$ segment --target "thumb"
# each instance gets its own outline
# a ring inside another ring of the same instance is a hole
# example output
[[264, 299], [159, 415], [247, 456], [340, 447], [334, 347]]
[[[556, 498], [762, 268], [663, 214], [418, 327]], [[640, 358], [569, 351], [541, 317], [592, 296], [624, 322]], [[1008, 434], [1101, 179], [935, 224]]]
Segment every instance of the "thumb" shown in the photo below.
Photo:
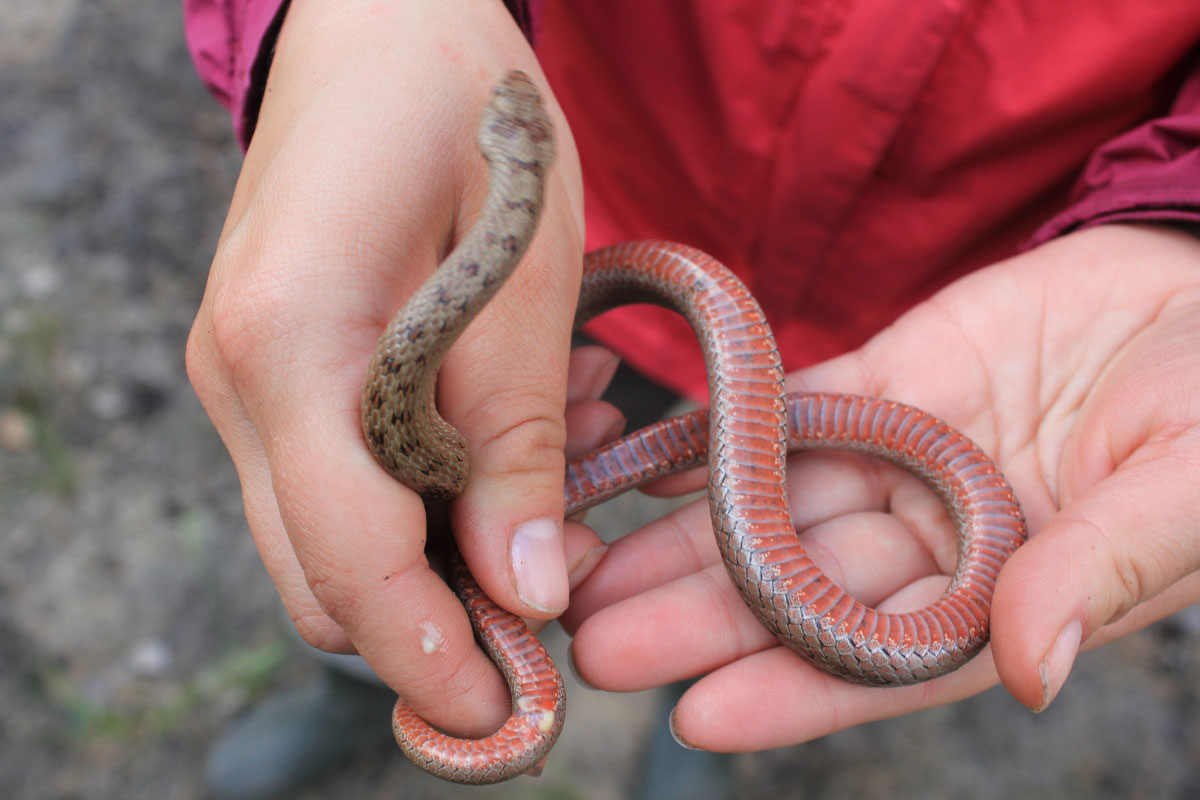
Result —
[[1179, 584], [1200, 568], [1200, 525], [1194, 513], [1195, 488], [1200, 480], [1200, 378], [1196, 355], [1200, 340], [1200, 319], [1195, 305], [1168, 311], [1130, 343], [1097, 383], [1078, 416], [1063, 451], [1059, 473], [1060, 511], [1008, 561], [998, 577], [993, 607], [992, 640], [996, 665], [1002, 682], [1017, 699], [1034, 710], [1044, 709], [1064, 684], [1081, 642], [1097, 645], [1145, 625], [1188, 604], [1188, 588], [1194, 593], [1197, 575]]
[[[996, 666], [1003, 685], [1022, 703], [1038, 712], [1052, 701], [1067, 678], [1082, 641], [1096, 645], [1151, 622], [1188, 604], [1177, 596], [1159, 596], [1200, 567], [1200, 527], [1194, 515], [1195, 488], [1200, 471], [1195, 455], [1200, 452], [1200, 436], [1194, 431], [1162, 445], [1145, 448], [1067, 506], [1012, 556], [998, 577], [992, 615], [992, 644]], [[1163, 602], [1146, 604], [1156, 597]]]
[[566, 205], [562, 198], [550, 197], [538, 235], [508, 282], [466, 330], [438, 377], [438, 406], [465, 438], [469, 453], [470, 472], [462, 494], [452, 503], [451, 520], [459, 546], [474, 577], [493, 601], [524, 618], [549, 619], [564, 611], [568, 601], [568, 579], [563, 540], [563, 487], [566, 435], [564, 413], [571, 330], [581, 265], [581, 246], [569, 225], [556, 227], [553, 209]]

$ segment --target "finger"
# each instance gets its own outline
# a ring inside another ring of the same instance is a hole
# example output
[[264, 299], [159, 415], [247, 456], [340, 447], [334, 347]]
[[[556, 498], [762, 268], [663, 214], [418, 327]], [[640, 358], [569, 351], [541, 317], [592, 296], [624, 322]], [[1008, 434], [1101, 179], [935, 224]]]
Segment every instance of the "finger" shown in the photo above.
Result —
[[568, 522], [564, 525], [565, 557], [567, 562], [570, 587], [573, 591], [586, 580], [603, 558], [609, 546], [589, 527], [580, 523]]
[[624, 415], [614, 406], [600, 400], [612, 379], [620, 362], [612, 352], [603, 347], [590, 345], [572, 349], [568, 369], [565, 418], [566, 434], [565, 454], [567, 459], [577, 458], [620, 436], [626, 422]]
[[233, 389], [233, 381], [212, 339], [212, 327], [209, 321], [210, 304], [206, 301], [202, 306], [190, 335], [186, 351], [186, 363], [189, 379], [231, 456], [239, 477], [247, 522], [264, 566], [276, 589], [287, 613], [302, 638], [313, 646], [333, 653], [354, 653], [354, 646], [340, 626], [322, 609], [309, 589], [304, 573], [288, 538], [276, 501], [264, 446], [241, 401]]
[[[770, 646], [775, 640], [752, 613], [734, 587], [721, 562], [667, 584], [639, 592], [592, 614], [581, 623], [571, 650], [578, 673], [594, 687], [618, 691], [638, 690], [699, 674]], [[822, 570], [861, 602], [892, 611], [910, 611], [937, 600], [950, 580], [938, 574], [929, 554], [898, 519], [887, 514], [868, 513], [848, 515], [813, 528], [802, 537], [806, 548]], [[616, 552], [613, 545], [605, 562]]]
[[[568, 573], [569, 584], [572, 591], [584, 581], [602, 560], [607, 548], [606, 543], [590, 528], [583, 524], [568, 520], [564, 526], [564, 550]], [[525, 622], [535, 634], [543, 629], [552, 622], [548, 620], [525, 619]]]
[[582, 622], [600, 610], [645, 591], [666, 585], [682, 577], [698, 572], [719, 561], [720, 555], [710, 527], [707, 502], [699, 501], [672, 511], [644, 527], [610, 544], [604, 557], [587, 579], [572, 593], [571, 606], [560, 620], [566, 630], [574, 633]]
[[1195, 487], [1200, 479], [1200, 467], [1194, 455], [1200, 451], [1200, 435], [1192, 433], [1131, 459], [1066, 507], [1011, 557], [999, 576], [993, 609], [992, 631], [997, 667], [1005, 686], [1021, 702], [1037, 711], [1046, 707], [1065, 683], [1082, 641], [1200, 568], [1200, 530], [1194, 518]]
[[357, 415], [327, 413], [303, 425], [304, 416], [295, 412], [298, 429], [276, 426], [269, 451], [274, 489], [284, 523], [311, 590], [321, 607], [342, 626], [382, 680], [401, 691], [402, 696], [433, 724], [461, 734], [480, 735], [491, 731], [508, 715], [509, 695], [496, 669], [476, 645], [469, 623], [456, 596], [430, 567], [424, 553], [426, 523], [421, 499], [386, 475], [362, 450], [361, 437], [355, 442]]
[[[818, 548], [829, 546], [828, 557], [856, 558], [858, 548], [867, 553], [887, 545], [889, 532], [907, 529], [931, 556], [935, 571], [950, 574], [957, 560], [957, 544], [948, 515], [940, 500], [917, 478], [886, 462], [850, 453], [812, 451], [788, 459], [788, 488], [793, 522], [804, 534], [805, 547]], [[678, 509], [614, 543], [592, 577], [573, 595], [571, 609], [562, 622], [571, 631], [595, 611], [645, 590], [656, 587], [717, 562], [719, 556], [709, 520], [709, 505], [701, 500]], [[875, 525], [897, 526], [883, 529], [877, 542], [871, 540]], [[829, 540], [831, 531], [849, 532], [842, 541]], [[861, 512], [889, 512], [895, 516], [863, 517]], [[818, 526], [840, 520], [840, 525], [826, 528]]]
[[566, 432], [565, 455], [567, 459], [578, 458], [595, 450], [619, 437], [624, 429], [626, 422], [624, 415], [612, 404], [598, 400], [586, 400], [569, 403], [564, 414]]
[[600, 398], [607, 389], [620, 363], [620, 359], [608, 349], [597, 345], [585, 345], [571, 350], [569, 361], [566, 399], [568, 403], [584, 400], [595, 400]]
[[1141, 603], [1125, 615], [1100, 628], [1083, 643], [1080, 650], [1091, 650], [1140, 630], [1145, 627], [1200, 602], [1200, 572], [1193, 572], [1154, 597]]
[[590, 686], [610, 691], [638, 691], [700, 674], [728, 662], [733, 655], [755, 652], [771, 645], [773, 639], [733, 589], [724, 567], [719, 564], [662, 587], [639, 594], [590, 616], [576, 632], [570, 648], [574, 672]]
[[774, 647], [742, 659], [703, 678], [686, 692], [670, 715], [672, 733], [683, 746], [720, 752], [746, 752], [795, 744], [862, 723], [888, 718], [966, 698], [996, 682], [995, 673], [987, 649], [961, 669], [932, 681], [903, 687], [865, 687], [851, 684], [820, 671], [784, 647]]
[[704, 490], [707, 482], [707, 471], [705, 467], [685, 471], [648, 483], [641, 488], [642, 492], [650, 497], [667, 498], [678, 497]]
[[1200, 529], [1194, 514], [1195, 487], [1200, 479], [1200, 380], [1195, 354], [1200, 346], [1200, 305], [1168, 309], [1132, 340], [1107, 369], [1079, 413], [1060, 462], [1059, 493], [1063, 509], [1016, 554], [999, 574], [993, 612], [993, 637], [1000, 677], [1017, 699], [1034, 709], [1044, 709], [1065, 682], [1080, 643], [1200, 569]]

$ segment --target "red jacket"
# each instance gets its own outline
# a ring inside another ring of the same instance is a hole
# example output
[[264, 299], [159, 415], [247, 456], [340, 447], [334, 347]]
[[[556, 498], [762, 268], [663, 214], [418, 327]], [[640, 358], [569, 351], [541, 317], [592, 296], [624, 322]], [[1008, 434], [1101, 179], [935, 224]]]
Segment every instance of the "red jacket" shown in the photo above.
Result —
[[[680, 240], [714, 254], [744, 278], [767, 310], [789, 370], [854, 348], [909, 307], [958, 276], [1081, 225], [1128, 219], [1200, 221], [1200, 4], [1193, 0], [939, 0], [848, 0], [836, 3], [790, 0], [728, 0], [700, 3], [648, 3], [641, 0], [510, 2], [531, 23], [537, 53], [571, 124], [583, 163], [589, 248], [634, 237]], [[252, 128], [255, 83], [279, 0], [187, 0], [189, 40], [203, 76], [232, 107], [246, 141]], [[697, 345], [686, 326], [663, 311], [616, 310], [590, 329], [642, 371], [692, 396], [704, 396], [706, 386]]]

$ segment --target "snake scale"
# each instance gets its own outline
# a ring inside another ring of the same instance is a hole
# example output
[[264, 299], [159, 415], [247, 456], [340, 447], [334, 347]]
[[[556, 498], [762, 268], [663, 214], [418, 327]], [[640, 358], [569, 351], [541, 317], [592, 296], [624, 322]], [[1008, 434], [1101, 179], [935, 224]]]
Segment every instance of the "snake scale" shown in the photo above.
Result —
[[[628, 242], [586, 255], [576, 325], [620, 303], [650, 302], [676, 309], [688, 319], [700, 340], [709, 372], [710, 409], [650, 426], [568, 465], [563, 501], [568, 516], [656, 478], [708, 463], [708, 494], [713, 525], [728, 573], [753, 613], [786, 645], [820, 668], [855, 684], [907, 685], [946, 674], [971, 659], [987, 642], [991, 599], [999, 568], [1025, 538], [1024, 519], [1013, 492], [992, 461], [964, 435], [922, 410], [876, 398], [826, 394], [785, 395], [782, 362], [763, 313], [744, 285], [724, 266], [698, 250], [667, 242]], [[512, 72], [494, 89], [480, 126], [479, 147], [490, 166], [489, 192], [481, 218], [386, 328], [371, 362], [363, 393], [362, 420], [367, 445], [385, 470], [434, 504], [457, 496], [467, 476], [466, 442], [434, 409], [435, 374], [450, 345], [516, 267], [535, 230], [543, 199], [543, 181], [553, 159], [552, 129], [537, 91], [524, 73]], [[884, 458], [917, 474], [941, 496], [959, 533], [958, 566], [944, 595], [929, 607], [910, 613], [885, 613], [864, 606], [826, 577], [807, 554], [790, 518], [784, 475], [787, 452], [804, 448], [841, 448]], [[456, 557], [453, 578], [480, 642], [504, 674], [512, 692], [513, 714], [499, 732], [480, 740], [456, 739], [434, 729], [399, 700], [392, 717], [400, 747], [420, 767], [443, 778], [464, 783], [491, 783], [538, 770], [562, 727], [565, 706], [562, 682], [555, 665], [522, 620], [490, 602]]]

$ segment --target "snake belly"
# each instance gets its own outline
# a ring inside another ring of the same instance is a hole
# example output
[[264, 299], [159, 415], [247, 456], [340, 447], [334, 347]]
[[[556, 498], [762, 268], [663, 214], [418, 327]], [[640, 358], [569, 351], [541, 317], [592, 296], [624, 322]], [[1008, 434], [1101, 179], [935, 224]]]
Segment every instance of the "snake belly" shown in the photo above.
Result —
[[[993, 462], [965, 436], [927, 412], [883, 399], [833, 394], [786, 395], [780, 356], [762, 310], [741, 281], [715, 259], [687, 246], [662, 242], [629, 242], [586, 255], [576, 325], [616, 305], [647, 301], [675, 309], [688, 319], [700, 340], [709, 374], [710, 410], [662, 421], [569, 464], [563, 491], [567, 516], [665, 475], [707, 464], [709, 506], [723, 561], [738, 591], [759, 620], [787, 646], [819, 668], [853, 683], [884, 686], [916, 683], [954, 671], [987, 643], [992, 593], [1000, 567], [1025, 538], [1024, 519], [1015, 495]], [[453, 341], [511, 273], [532, 237], [542, 203], [544, 178], [553, 158], [550, 123], [529, 77], [515, 71], [495, 88], [481, 124], [479, 146], [490, 167], [489, 196], [480, 220], [385, 329], [369, 368], [362, 401], [363, 435], [380, 465], [431, 503], [444, 502], [460, 492], [468, 470], [464, 440], [433, 408], [436, 371]], [[957, 568], [943, 597], [928, 607], [909, 613], [885, 613], [864, 606], [825, 576], [807, 554], [791, 521], [784, 472], [788, 452], [814, 448], [850, 449], [889, 460], [921, 477], [945, 502], [959, 537]], [[412, 760], [433, 775], [462, 783], [491, 783], [538, 771], [562, 727], [565, 703], [561, 677], [544, 649], [521, 619], [490, 602], [457, 557], [453, 577], [478, 639], [502, 671], [512, 693], [513, 715], [496, 734], [482, 739], [458, 739], [435, 729], [399, 700], [392, 716], [397, 742]]]

